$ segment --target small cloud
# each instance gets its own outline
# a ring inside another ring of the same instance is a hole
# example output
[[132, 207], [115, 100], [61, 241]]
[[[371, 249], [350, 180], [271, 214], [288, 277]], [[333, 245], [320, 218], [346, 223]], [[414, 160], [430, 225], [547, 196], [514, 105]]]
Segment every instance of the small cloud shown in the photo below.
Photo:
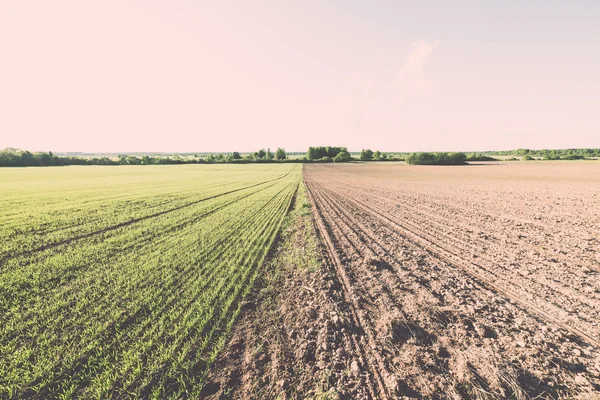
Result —
[[394, 86], [400, 90], [401, 94], [401, 102], [405, 101], [407, 97], [414, 96], [424, 96], [430, 94], [434, 88], [432, 83], [425, 74], [424, 65], [426, 61], [430, 58], [434, 50], [437, 46], [438, 42], [429, 42], [424, 40], [420, 40], [411, 45], [407, 61], [394, 78], [393, 82]]

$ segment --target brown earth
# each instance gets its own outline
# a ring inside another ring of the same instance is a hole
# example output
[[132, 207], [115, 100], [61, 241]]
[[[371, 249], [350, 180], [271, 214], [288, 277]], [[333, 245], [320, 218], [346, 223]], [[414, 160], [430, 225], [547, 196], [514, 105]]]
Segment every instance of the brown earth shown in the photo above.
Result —
[[[295, 268], [293, 257], [281, 258], [272, 279], [266, 273], [262, 291], [255, 295], [257, 307], [245, 312], [234, 332], [232, 342], [216, 364], [205, 394], [227, 398], [321, 397], [336, 398], [600, 398], [600, 165], [596, 162], [556, 162], [518, 163], [512, 162], [453, 167], [408, 166], [401, 164], [305, 165], [304, 175], [313, 213], [313, 222], [323, 245], [314, 244], [315, 255], [321, 251], [322, 262], [319, 268]], [[293, 247], [306, 248], [312, 225], [301, 217], [290, 229]]]

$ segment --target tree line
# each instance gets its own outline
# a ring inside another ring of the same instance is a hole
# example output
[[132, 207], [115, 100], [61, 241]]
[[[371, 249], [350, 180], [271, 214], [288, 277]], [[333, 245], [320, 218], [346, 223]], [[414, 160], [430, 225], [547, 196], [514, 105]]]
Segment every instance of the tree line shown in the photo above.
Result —
[[381, 152], [377, 149], [374, 153], [371, 149], [362, 149], [360, 153], [357, 154], [358, 158], [353, 157], [346, 147], [322, 146], [314, 147], [310, 146], [306, 154], [305, 159], [309, 161], [326, 162], [342, 162], [359, 161], [402, 161], [403, 159], [391, 157], [386, 153]]
[[79, 165], [151, 165], [184, 164], [221, 163], [276, 162], [294, 162], [294, 160], [289, 160], [284, 149], [279, 147], [273, 154], [270, 149], [262, 149], [253, 153], [242, 155], [238, 152], [211, 154], [205, 154], [201, 157], [196, 154], [187, 158], [177, 154], [170, 156], [157, 156], [145, 155], [141, 156], [131, 155], [119, 155], [115, 158], [103, 157], [90, 157], [58, 156], [50, 152], [34, 152], [20, 150], [12, 148], [8, 148], [0, 151], [0, 167], [58, 166]]
[[502, 151], [490, 151], [478, 152], [483, 155], [512, 156], [519, 156], [527, 159], [535, 157], [539, 157], [548, 160], [573, 160], [590, 158], [595, 157], [600, 157], [600, 148], [586, 148], [554, 149], [536, 149], [521, 148], [521, 149]]
[[8, 148], [0, 151], [0, 167], [13, 167], [36, 166], [53, 166], [76, 165], [118, 165], [118, 162], [105, 157], [89, 159], [74, 157], [63, 157], [54, 155], [52, 152], [38, 152], [34, 153], [27, 151], [23, 151], [11, 148]]
[[[150, 165], [224, 163], [270, 163], [293, 162], [297, 163], [308, 162], [342, 162], [357, 161], [345, 147], [320, 146], [322, 147], [310, 147], [307, 153], [302, 157], [302, 153], [293, 153], [297, 157], [290, 159], [284, 148], [277, 148], [274, 153], [268, 148], [249, 153], [242, 153], [235, 151], [228, 153], [189, 153], [185, 156], [178, 154], [168, 156], [119, 154], [115, 157], [110, 158], [105, 156], [101, 157], [58, 156], [50, 152], [31, 152], [10, 148], [0, 151], [0, 167], [58, 166], [79, 165]], [[387, 155], [378, 151], [374, 152], [368, 149], [363, 151], [358, 159], [364, 161], [388, 159]]]
[[283, 148], [277, 148], [274, 153], [268, 148], [249, 153], [241, 153], [236, 151], [229, 153], [192, 153], [168, 155], [138, 155], [119, 154], [114, 158], [105, 157], [58, 156], [50, 152], [32, 152], [9, 148], [0, 151], [0, 167], [55, 166], [80, 165], [155, 165], [178, 164], [245, 163], [321, 162], [384, 161], [404, 161], [413, 165], [463, 165], [470, 161], [498, 161], [491, 155], [508, 156], [519, 156], [526, 160], [532, 160], [536, 157], [540, 157], [546, 160], [573, 160], [600, 157], [600, 149], [574, 149], [538, 150], [522, 149], [507, 151], [487, 151], [467, 154], [460, 152], [385, 153], [378, 150], [364, 149], [356, 153], [350, 153], [346, 147], [332, 146], [311, 146], [303, 157], [301, 153], [289, 153], [295, 155], [291, 159]]

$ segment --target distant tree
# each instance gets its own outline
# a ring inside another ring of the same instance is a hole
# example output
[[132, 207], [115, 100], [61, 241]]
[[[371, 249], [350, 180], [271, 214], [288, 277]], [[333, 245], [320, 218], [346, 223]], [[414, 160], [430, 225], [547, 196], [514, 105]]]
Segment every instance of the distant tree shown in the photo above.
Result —
[[0, 152], [0, 166], [16, 166], [18, 165], [19, 157], [17, 154], [16, 150], [11, 148], [8, 148], [1, 151]]
[[234, 151], [232, 154], [232, 158], [235, 160], [238, 160], [242, 158], [243, 157], [241, 157], [239, 152]]
[[339, 152], [348, 150], [344, 147], [322, 146], [317, 147], [309, 147], [306, 157], [309, 160], [318, 160], [324, 157], [334, 158]]
[[265, 158], [267, 154], [265, 150], [263, 149], [260, 150], [254, 153], [255, 157], [258, 159], [263, 159]]
[[272, 160], [274, 159], [274, 155], [273, 154], [270, 150], [270, 148], [267, 149], [266, 158], [268, 160]]
[[53, 165], [53, 156], [51, 152], [49, 153], [39, 153], [36, 155], [39, 161], [39, 165], [44, 166], [49, 166]]
[[36, 165], [36, 161], [34, 156], [31, 152], [27, 151], [25, 151], [21, 153], [20, 157], [22, 166], [31, 166]]
[[134, 156], [128, 156], [126, 159], [127, 164], [133, 165], [137, 165], [141, 164], [141, 160]]
[[347, 162], [351, 160], [351, 156], [349, 152], [345, 151], [342, 151], [338, 153], [333, 159], [334, 162]]
[[282, 148], [277, 148], [275, 155], [275, 158], [278, 160], [284, 160], [287, 158], [285, 150]]
[[475, 153], [473, 153], [467, 156], [467, 161], [498, 161], [498, 159], [486, 155]]
[[372, 160], [373, 158], [373, 151], [369, 149], [362, 149], [360, 155], [360, 160], [365, 161]]
[[567, 155], [562, 157], [563, 160], [578, 160], [585, 159], [585, 156], [576, 154], [569, 154]]

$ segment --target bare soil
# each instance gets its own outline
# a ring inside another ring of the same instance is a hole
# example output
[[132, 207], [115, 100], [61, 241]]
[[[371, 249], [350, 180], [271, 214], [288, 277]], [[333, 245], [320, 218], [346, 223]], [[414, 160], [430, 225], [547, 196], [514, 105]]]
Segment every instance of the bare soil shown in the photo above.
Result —
[[[502, 162], [458, 167], [435, 167], [386, 164], [305, 165], [304, 176], [312, 208], [313, 222], [322, 244], [311, 250], [323, 260], [318, 268], [295, 268], [289, 257], [256, 295], [256, 307], [245, 312], [229, 346], [216, 365], [206, 393], [221, 398], [482, 398], [600, 398], [600, 165], [596, 162], [551, 162], [529, 163]], [[291, 227], [294, 247], [303, 248], [313, 225], [304, 218]]]

